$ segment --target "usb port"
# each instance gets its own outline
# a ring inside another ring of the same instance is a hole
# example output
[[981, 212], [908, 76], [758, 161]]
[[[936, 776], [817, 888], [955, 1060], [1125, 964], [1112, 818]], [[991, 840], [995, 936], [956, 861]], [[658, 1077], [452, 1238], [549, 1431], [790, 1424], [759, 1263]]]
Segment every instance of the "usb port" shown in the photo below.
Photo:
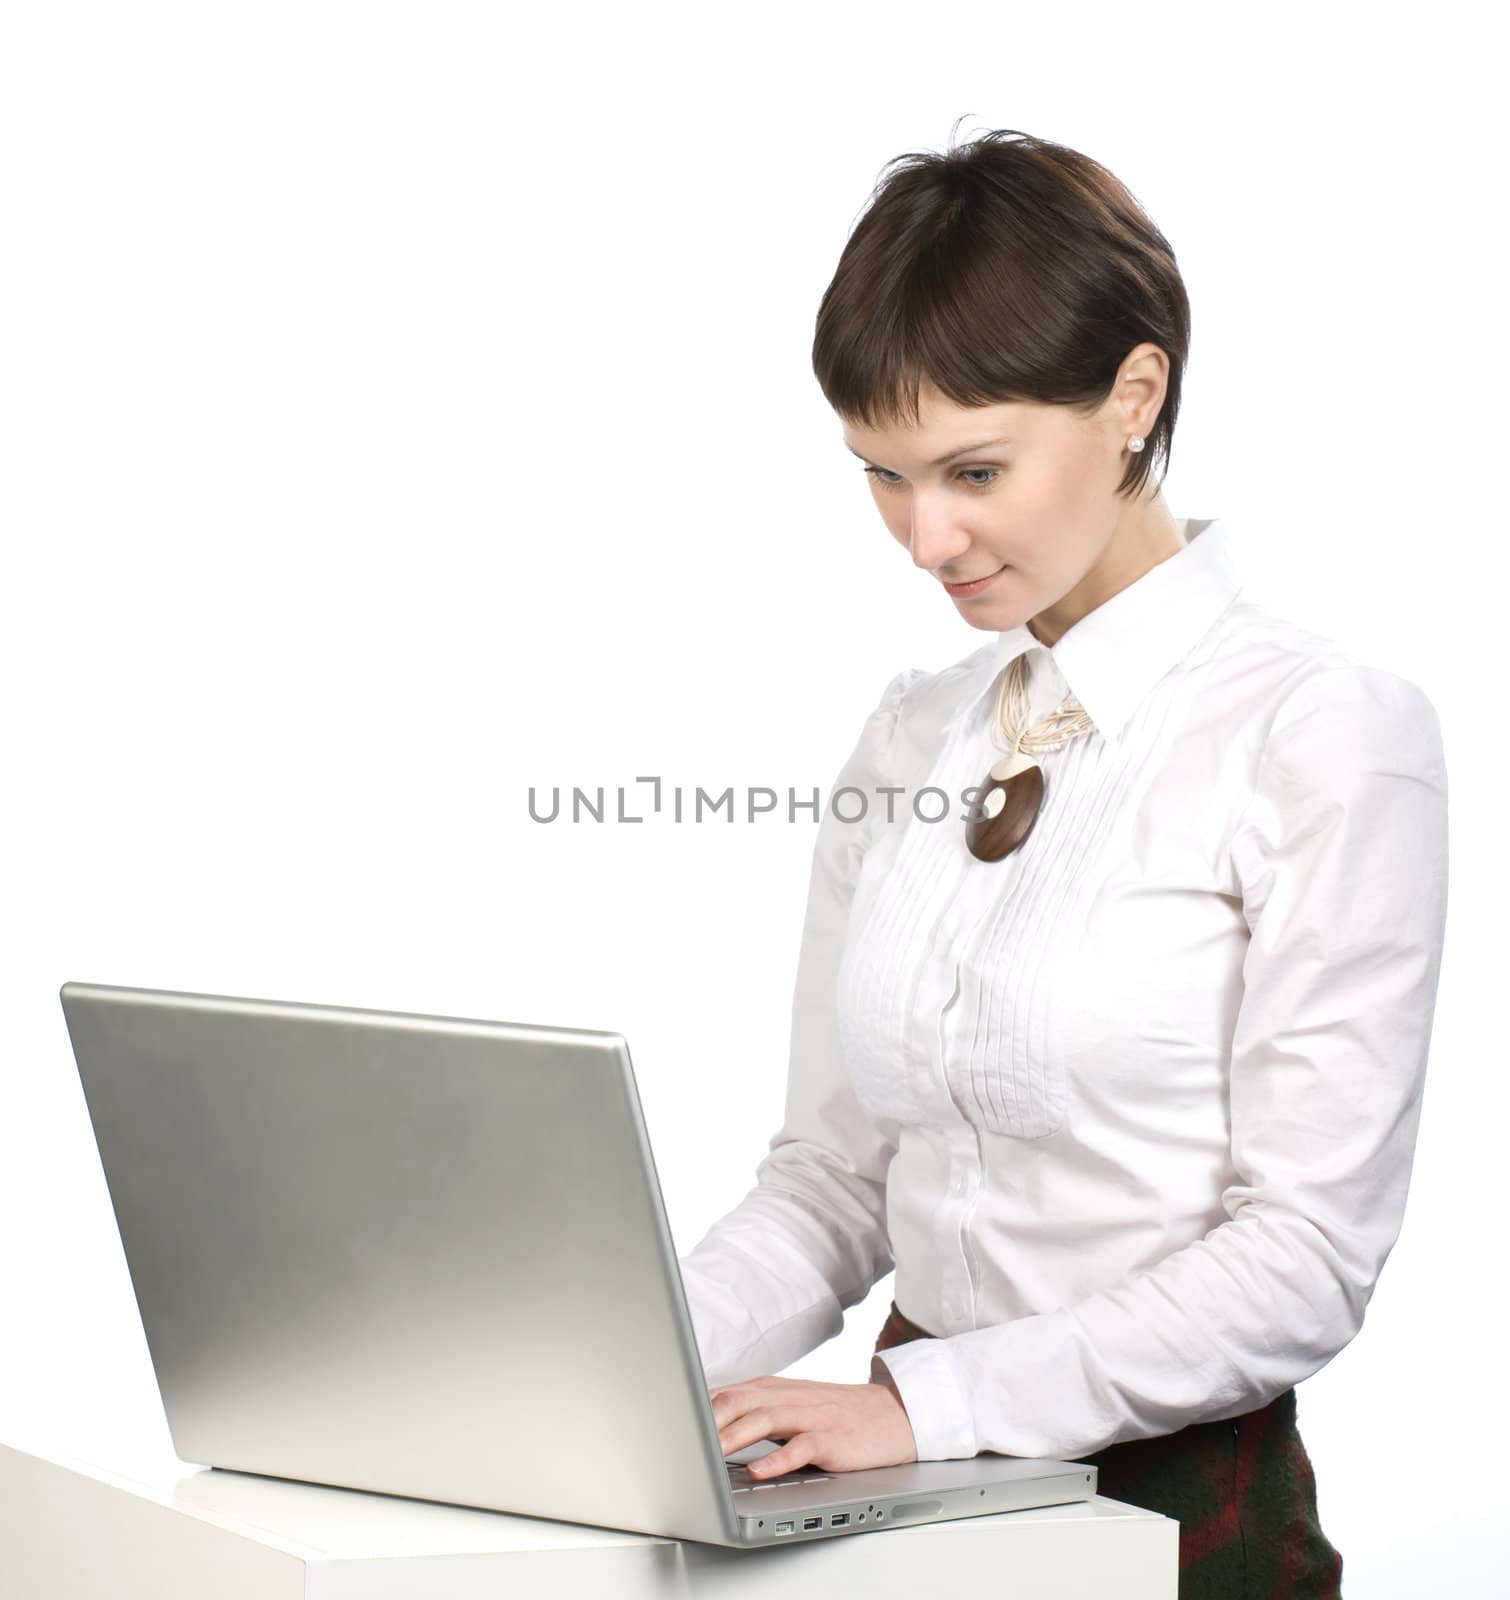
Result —
[[830, 1526], [843, 1526], [848, 1524], [850, 1519], [850, 1513], [839, 1513], [833, 1515], [830, 1519]]
[[791, 1534], [794, 1529], [794, 1523], [791, 1521], [777, 1521], [775, 1531], [777, 1535]]
[[822, 1516], [804, 1518], [803, 1526], [804, 1530], [816, 1529], [822, 1527]]

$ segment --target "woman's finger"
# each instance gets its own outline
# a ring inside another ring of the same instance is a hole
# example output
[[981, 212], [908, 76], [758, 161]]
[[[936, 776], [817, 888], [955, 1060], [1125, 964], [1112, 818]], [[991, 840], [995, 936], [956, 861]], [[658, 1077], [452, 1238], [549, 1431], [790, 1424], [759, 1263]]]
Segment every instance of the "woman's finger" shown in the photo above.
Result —
[[798, 1470], [813, 1463], [822, 1445], [822, 1436], [815, 1432], [798, 1432], [787, 1443], [750, 1464], [748, 1469], [752, 1476], [778, 1476], [783, 1473]]
[[792, 1385], [781, 1385], [777, 1393], [770, 1392], [777, 1380], [764, 1379], [711, 1391], [710, 1397], [715, 1420], [721, 1431], [731, 1422], [758, 1409], [767, 1410], [778, 1404], [788, 1409], [795, 1401], [805, 1397]]
[[782, 1408], [760, 1407], [733, 1417], [719, 1429], [719, 1438], [725, 1454], [765, 1439], [788, 1439], [801, 1430], [805, 1416], [801, 1408]]

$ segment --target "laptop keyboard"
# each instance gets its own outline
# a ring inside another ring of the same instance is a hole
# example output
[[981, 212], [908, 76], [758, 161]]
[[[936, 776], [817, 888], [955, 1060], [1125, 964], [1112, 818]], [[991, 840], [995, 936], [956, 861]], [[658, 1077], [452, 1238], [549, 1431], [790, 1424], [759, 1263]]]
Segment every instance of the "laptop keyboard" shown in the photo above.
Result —
[[804, 1470], [774, 1478], [753, 1478], [745, 1464], [725, 1462], [731, 1490], [735, 1492], [743, 1492], [784, 1485], [825, 1481], [833, 1475], [818, 1470]]

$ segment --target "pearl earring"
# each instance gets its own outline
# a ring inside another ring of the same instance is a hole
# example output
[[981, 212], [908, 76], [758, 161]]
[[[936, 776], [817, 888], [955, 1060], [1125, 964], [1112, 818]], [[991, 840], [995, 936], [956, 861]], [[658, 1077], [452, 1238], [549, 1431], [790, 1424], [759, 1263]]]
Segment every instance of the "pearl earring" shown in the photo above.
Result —
[[1141, 452], [1144, 447], [1145, 440], [1140, 436], [1134, 435], [1128, 440], [1128, 448], [1135, 453]]

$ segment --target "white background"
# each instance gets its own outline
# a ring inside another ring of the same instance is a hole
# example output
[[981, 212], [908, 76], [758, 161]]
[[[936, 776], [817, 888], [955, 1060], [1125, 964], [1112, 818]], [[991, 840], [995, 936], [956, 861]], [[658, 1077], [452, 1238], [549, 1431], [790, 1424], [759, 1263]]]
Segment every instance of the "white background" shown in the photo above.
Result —
[[[534, 824], [528, 785], [827, 788], [884, 685], [902, 665], [943, 666], [984, 642], [887, 535], [809, 369], [816, 302], [886, 160], [1000, 126], [1058, 139], [1103, 160], [1145, 204], [1174, 246], [1193, 302], [1194, 347], [1165, 495], [1175, 515], [1228, 517], [1252, 594], [1424, 687], [1443, 719], [1452, 792], [1452, 905], [1410, 1212], [1359, 1338], [1299, 1393], [1326, 1528], [1345, 1556], [1349, 1599], [1495, 1592], [1507, 1571], [1489, 1527], [1502, 1517], [1501, 1244], [1493, 1238], [1505, 1116], [1502, 711], [1504, 386], [1503, 131], [1488, 45], [1468, 7], [1072, 7], [833, 5], [733, 16], [708, 7], [526, 8], [432, 4], [53, 4], [0, 12], [0, 526], [3, 530], [3, 1076], [0, 1080], [0, 1440], [53, 1440], [96, 1458], [167, 1435], [56, 993], [68, 978], [616, 1029], [629, 1038], [680, 1249], [742, 1195], [780, 1117], [790, 997], [814, 823]], [[862, 1381], [889, 1279], [798, 1375]]]

